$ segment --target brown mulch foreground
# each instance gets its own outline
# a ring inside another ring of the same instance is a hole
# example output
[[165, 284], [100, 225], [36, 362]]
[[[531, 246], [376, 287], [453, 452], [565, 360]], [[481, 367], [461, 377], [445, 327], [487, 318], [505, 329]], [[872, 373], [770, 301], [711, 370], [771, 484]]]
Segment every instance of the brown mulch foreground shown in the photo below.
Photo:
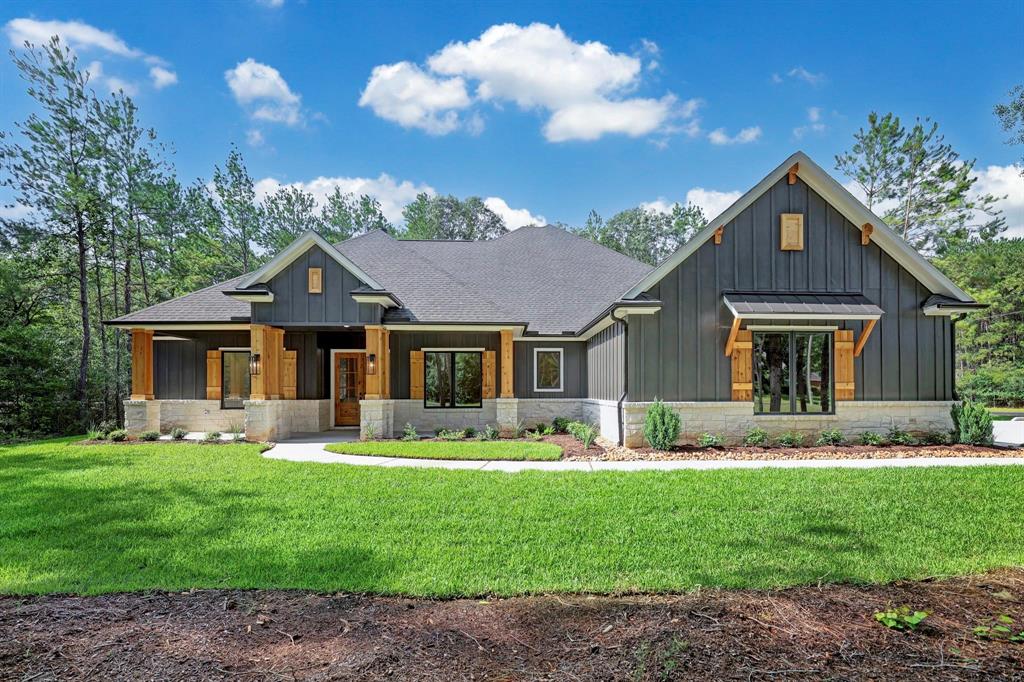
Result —
[[826, 459], [875, 459], [933, 457], [1024, 457], [1024, 450], [1004, 448], [958, 444], [954, 445], [880, 446], [847, 445], [843, 446], [819, 446], [794, 448], [778, 447], [730, 447], [702, 448], [695, 446], [679, 446], [670, 451], [664, 451], [648, 448], [609, 447], [602, 454], [588, 453], [584, 456], [568, 457], [574, 459], [598, 459], [607, 461], [668, 460], [776, 460], [780, 459], [799, 460]]
[[[936, 679], [1004, 680], [1024, 679], [1024, 644], [978, 639], [971, 630], [1002, 614], [1024, 624], [1024, 568], [972, 577], [868, 587], [842, 586], [806, 587], [773, 592], [709, 591], [673, 596], [584, 597], [554, 596], [444, 601], [283, 591], [219, 590], [78, 597], [0, 597], [0, 677], [6, 680], [90, 679], [351, 680], [472, 679], [476, 680], [861, 679], [931, 680]], [[873, 620], [874, 611], [899, 604], [933, 612], [918, 631], [907, 633], [888, 630]]]

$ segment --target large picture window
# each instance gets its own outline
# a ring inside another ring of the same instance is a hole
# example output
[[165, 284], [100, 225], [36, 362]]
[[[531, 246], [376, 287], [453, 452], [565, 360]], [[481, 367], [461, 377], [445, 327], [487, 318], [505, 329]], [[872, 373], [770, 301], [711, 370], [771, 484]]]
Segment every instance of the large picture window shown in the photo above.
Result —
[[829, 413], [834, 412], [832, 358], [832, 332], [788, 332], [755, 332], [753, 345], [754, 395], [754, 412], [765, 414], [780, 413]]
[[245, 400], [249, 400], [250, 392], [250, 386], [249, 351], [222, 351], [222, 409], [243, 409]]
[[426, 408], [461, 408], [482, 407], [482, 353], [475, 351], [425, 351], [424, 356], [424, 403]]

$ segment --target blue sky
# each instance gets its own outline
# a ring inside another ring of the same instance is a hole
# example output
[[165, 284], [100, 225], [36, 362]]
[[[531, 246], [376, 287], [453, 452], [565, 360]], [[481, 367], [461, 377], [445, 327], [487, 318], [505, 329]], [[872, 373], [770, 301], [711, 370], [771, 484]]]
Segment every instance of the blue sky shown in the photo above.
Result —
[[[318, 193], [334, 186], [377, 194], [392, 215], [418, 190], [486, 197], [514, 223], [531, 217], [580, 225], [592, 207], [605, 216], [640, 203], [695, 200], [713, 214], [798, 148], [828, 168], [872, 109], [933, 118], [963, 157], [977, 159], [984, 189], [1012, 196], [1003, 204], [1015, 231], [1024, 234], [1024, 183], [1012, 165], [1022, 152], [1006, 145], [991, 108], [1024, 78], [1024, 3], [663, 3], [385, 3], [347, 4], [269, 0], [223, 3], [35, 2], [7, 2], [0, 9], [5, 44], [57, 30], [71, 42], [99, 88], [125, 87], [134, 93], [144, 118], [175, 151], [174, 162], [182, 178], [207, 177], [235, 142], [264, 191], [282, 183], [301, 183]], [[32, 106], [9, 59], [0, 63], [0, 128], [9, 130]]]

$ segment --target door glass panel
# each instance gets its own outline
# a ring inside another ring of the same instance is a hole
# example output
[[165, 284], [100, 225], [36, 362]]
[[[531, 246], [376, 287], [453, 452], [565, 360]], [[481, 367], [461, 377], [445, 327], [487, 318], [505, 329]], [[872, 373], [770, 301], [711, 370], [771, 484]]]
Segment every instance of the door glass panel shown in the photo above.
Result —
[[250, 393], [249, 352], [225, 351], [222, 355], [222, 404], [225, 409], [244, 409], [244, 401], [249, 399]]

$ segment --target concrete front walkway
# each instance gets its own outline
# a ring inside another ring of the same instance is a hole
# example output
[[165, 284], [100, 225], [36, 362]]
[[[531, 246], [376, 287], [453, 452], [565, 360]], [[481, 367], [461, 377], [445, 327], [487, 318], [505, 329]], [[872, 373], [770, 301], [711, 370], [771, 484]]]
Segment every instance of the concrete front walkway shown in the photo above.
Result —
[[330, 442], [355, 441], [359, 432], [329, 431], [315, 434], [298, 434], [277, 444], [262, 455], [269, 458], [292, 461], [346, 464], [364, 466], [463, 469], [514, 472], [530, 470], [551, 471], [645, 471], [787, 468], [839, 468], [862, 469], [893, 467], [1024, 465], [1024, 458], [1002, 457], [967, 457], [811, 460], [706, 460], [640, 461], [481, 461], [418, 459], [337, 454], [329, 452], [323, 447]]

